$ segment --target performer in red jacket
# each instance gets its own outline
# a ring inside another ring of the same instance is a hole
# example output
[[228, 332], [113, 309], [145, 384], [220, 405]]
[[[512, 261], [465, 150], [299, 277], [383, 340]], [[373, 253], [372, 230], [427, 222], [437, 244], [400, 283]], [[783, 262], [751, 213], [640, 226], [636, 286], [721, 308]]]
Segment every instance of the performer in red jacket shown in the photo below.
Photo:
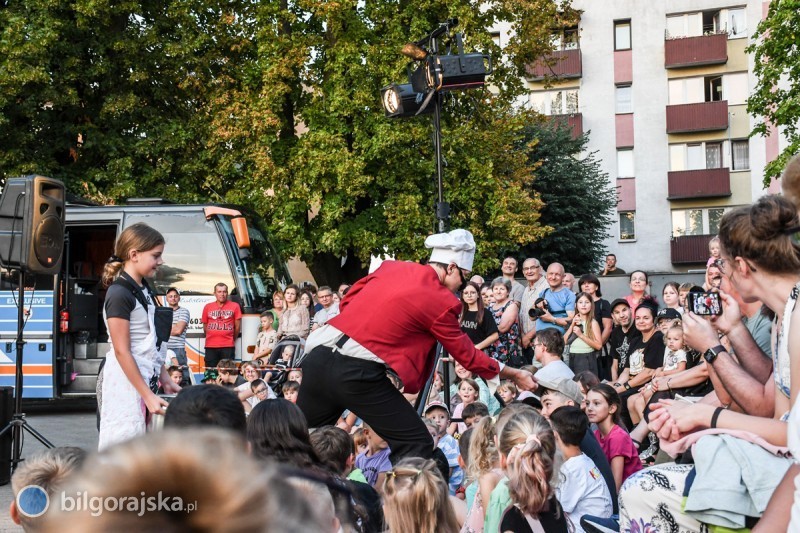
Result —
[[433, 370], [436, 341], [441, 342], [445, 350], [465, 367], [480, 376], [489, 379], [499, 377], [514, 380], [520, 389], [529, 390], [535, 387], [533, 376], [528, 372], [506, 367], [474, 347], [468, 336], [461, 331], [458, 318], [462, 305], [453, 293], [464, 287], [474, 259], [475, 245], [472, 233], [459, 229], [450, 232], [428, 236], [425, 246], [433, 249], [428, 265], [387, 260], [373, 273], [355, 283], [340, 304], [340, 314], [310, 335], [306, 344], [307, 355], [302, 363], [303, 381], [297, 404], [303, 411], [310, 427], [333, 424], [345, 409], [350, 409], [390, 444], [392, 463], [405, 456], [432, 457], [433, 445], [429, 432], [412, 406], [386, 376], [390, 368], [402, 381], [406, 393], [418, 393]]

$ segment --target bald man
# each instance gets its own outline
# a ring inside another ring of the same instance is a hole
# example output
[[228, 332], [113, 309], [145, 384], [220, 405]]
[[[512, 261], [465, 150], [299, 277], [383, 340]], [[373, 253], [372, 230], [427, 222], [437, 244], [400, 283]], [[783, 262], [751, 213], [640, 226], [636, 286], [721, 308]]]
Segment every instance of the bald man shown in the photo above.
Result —
[[547, 311], [536, 321], [536, 332], [549, 328], [557, 328], [563, 336], [566, 327], [574, 317], [576, 297], [572, 292], [563, 285], [563, 281], [565, 273], [563, 265], [559, 263], [552, 263], [547, 267], [546, 276], [548, 287], [540, 294], [547, 302], [546, 309], [542, 302], [537, 306]]

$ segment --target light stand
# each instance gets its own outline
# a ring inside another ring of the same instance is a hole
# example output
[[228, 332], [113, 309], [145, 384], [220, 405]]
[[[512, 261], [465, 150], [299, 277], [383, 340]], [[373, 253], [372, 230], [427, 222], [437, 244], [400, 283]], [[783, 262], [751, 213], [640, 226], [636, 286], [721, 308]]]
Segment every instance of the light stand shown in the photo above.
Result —
[[23, 353], [25, 342], [23, 337], [24, 321], [24, 270], [18, 269], [18, 304], [16, 350], [16, 361], [14, 411], [11, 421], [0, 431], [0, 438], [11, 429], [13, 445], [11, 467], [14, 472], [21, 461], [22, 441], [23, 431], [27, 431], [47, 448], [51, 448], [55, 446], [28, 423], [26, 416], [22, 409], [23, 381]]

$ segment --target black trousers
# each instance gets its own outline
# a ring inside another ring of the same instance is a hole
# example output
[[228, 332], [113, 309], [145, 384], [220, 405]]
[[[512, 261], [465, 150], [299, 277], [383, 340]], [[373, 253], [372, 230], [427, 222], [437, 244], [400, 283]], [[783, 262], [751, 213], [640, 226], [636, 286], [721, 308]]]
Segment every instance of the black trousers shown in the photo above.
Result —
[[391, 450], [390, 458], [393, 464], [403, 457], [414, 457], [431, 458], [433, 453], [433, 441], [424, 423], [413, 407], [393, 385], [386, 375], [386, 367], [379, 363], [346, 356], [324, 346], [317, 346], [306, 356], [301, 365], [303, 372], [303, 382], [300, 388], [297, 404], [304, 413], [310, 428], [335, 424], [345, 409], [351, 410], [388, 443]]
[[215, 368], [221, 359], [235, 359], [235, 347], [231, 347], [209, 348], [205, 348], [205, 368]]

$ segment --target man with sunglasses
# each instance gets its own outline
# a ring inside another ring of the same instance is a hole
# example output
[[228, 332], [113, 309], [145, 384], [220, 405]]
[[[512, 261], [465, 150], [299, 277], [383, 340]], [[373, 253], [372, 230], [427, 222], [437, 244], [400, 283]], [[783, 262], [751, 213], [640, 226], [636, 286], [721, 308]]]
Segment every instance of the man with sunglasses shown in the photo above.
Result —
[[297, 403], [304, 413], [311, 428], [335, 423], [344, 410], [349, 408], [390, 444], [392, 462], [406, 456], [430, 458], [433, 451], [432, 439], [416, 411], [386, 375], [389, 370], [399, 378], [404, 393], [415, 394], [420, 391], [433, 370], [436, 343], [440, 342], [446, 351], [467, 369], [489, 380], [499, 377], [514, 380], [521, 389], [530, 390], [536, 386], [531, 373], [504, 366], [477, 349], [460, 327], [459, 320], [461, 304], [454, 294], [465, 286], [473, 264], [475, 244], [472, 234], [464, 229], [429, 236], [424, 244], [433, 251], [427, 265], [398, 261], [386, 261], [374, 272], [353, 285], [340, 305], [340, 313], [310, 335], [306, 344], [306, 356], [301, 364], [304, 380]]

